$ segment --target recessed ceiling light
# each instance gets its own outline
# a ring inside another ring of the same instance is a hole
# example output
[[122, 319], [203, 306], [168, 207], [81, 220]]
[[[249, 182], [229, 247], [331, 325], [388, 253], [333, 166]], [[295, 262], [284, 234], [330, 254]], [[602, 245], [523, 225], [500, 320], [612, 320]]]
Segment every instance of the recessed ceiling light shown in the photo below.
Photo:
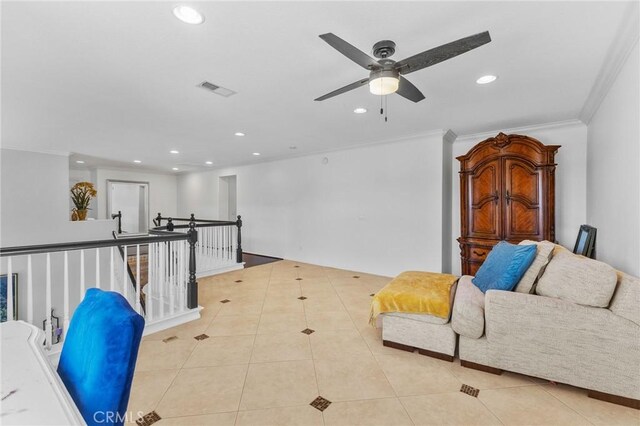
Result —
[[486, 75], [477, 79], [476, 82], [478, 84], [487, 84], [493, 82], [497, 79], [497, 76], [493, 75]]
[[173, 154], [179, 154], [179, 151], [175, 150], [171, 150], [170, 153]]
[[241, 137], [246, 135], [244, 134], [246, 133], [239, 132], [237, 132], [233, 135]]
[[83, 164], [86, 163], [82, 160], [76, 160], [76, 163], [79, 164]]
[[255, 156], [259, 156], [262, 155], [258, 152], [254, 152], [253, 155]]
[[212, 161], [206, 161], [205, 164], [210, 165], [214, 164], [213, 163]]
[[363, 114], [367, 112], [367, 109], [362, 107], [355, 108], [353, 112], [357, 114]]
[[173, 167], [172, 170], [177, 171], [180, 169], [176, 167]]
[[141, 163], [141, 160], [133, 160], [134, 163], [139, 164]]
[[190, 24], [200, 24], [204, 22], [204, 15], [199, 12], [193, 8], [185, 5], [181, 5], [173, 8], [173, 13], [177, 18], [183, 22]]

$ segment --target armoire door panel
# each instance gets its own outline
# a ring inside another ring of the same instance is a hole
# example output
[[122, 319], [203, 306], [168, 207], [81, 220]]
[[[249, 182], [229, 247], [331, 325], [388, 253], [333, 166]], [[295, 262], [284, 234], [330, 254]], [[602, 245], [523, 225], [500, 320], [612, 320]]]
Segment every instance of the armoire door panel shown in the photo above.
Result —
[[541, 191], [543, 174], [541, 169], [535, 167], [523, 160], [506, 158], [505, 163], [505, 194], [504, 198], [505, 202], [504, 214], [505, 226], [504, 239], [528, 239], [539, 240], [542, 236], [541, 224], [543, 219], [543, 212], [541, 206]]
[[501, 163], [496, 160], [478, 167], [474, 174], [468, 176], [468, 195], [470, 202], [470, 213], [468, 216], [468, 229], [471, 236], [487, 238], [498, 238], [500, 234], [500, 224], [501, 218], [499, 204], [499, 195], [500, 175]]

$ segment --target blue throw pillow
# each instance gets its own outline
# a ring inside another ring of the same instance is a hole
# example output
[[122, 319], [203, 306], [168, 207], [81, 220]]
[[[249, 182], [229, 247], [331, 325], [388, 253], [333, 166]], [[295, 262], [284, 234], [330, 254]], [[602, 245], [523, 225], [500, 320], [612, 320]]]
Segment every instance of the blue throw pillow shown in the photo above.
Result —
[[531, 264], [536, 256], [537, 247], [535, 244], [529, 245], [517, 245], [511, 244], [505, 241], [501, 241], [491, 250], [487, 258], [478, 271], [472, 281], [484, 294], [488, 290], [493, 289], [510, 291], [515, 287]]

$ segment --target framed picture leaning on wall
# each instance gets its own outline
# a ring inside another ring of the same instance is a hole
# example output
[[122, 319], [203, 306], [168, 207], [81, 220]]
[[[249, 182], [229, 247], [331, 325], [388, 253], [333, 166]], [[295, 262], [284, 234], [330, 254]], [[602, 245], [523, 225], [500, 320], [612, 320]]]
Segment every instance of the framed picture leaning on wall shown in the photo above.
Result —
[[12, 303], [13, 309], [13, 316], [12, 320], [18, 320], [18, 274], [13, 272], [11, 281], [12, 287], [12, 301], [7, 301], [8, 293], [8, 275], [0, 275], [0, 322], [7, 322], [7, 312], [8, 302]]
[[595, 259], [595, 249], [596, 235], [597, 229], [591, 226], [587, 225], [581, 225], [579, 231], [574, 248], [573, 253], [585, 256], [590, 258]]

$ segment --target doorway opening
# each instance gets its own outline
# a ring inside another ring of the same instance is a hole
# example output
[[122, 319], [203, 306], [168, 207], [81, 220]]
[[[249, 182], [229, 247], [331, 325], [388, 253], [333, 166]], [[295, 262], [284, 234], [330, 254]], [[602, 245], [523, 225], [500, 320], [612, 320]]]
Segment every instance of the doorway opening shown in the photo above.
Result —
[[115, 214], [122, 213], [121, 222], [122, 233], [146, 233], [148, 230], [149, 206], [149, 182], [142, 182], [111, 180], [107, 180], [107, 217], [111, 217]]
[[231, 175], [229, 176], [223, 176], [219, 178], [218, 202], [219, 208], [218, 216], [220, 220], [236, 220], [237, 214], [237, 184], [236, 175]]

